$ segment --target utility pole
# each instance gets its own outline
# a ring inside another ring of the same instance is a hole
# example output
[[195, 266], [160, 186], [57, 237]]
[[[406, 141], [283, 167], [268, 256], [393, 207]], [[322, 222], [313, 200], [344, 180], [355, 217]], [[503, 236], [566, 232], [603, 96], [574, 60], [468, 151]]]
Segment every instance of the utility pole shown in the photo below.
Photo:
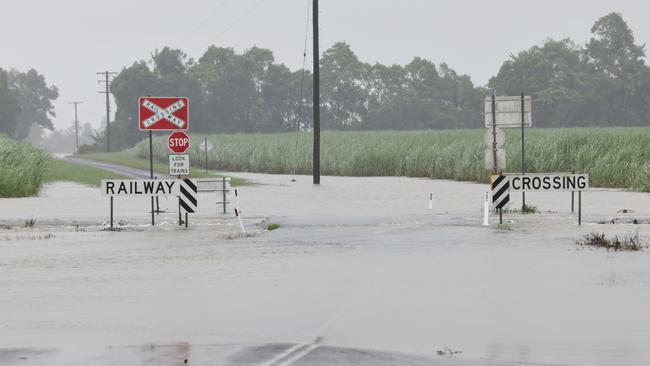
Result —
[[110, 101], [109, 96], [110, 98], [110, 93], [109, 89], [111, 76], [112, 77], [118, 73], [115, 72], [106, 71], [102, 72], [97, 72], [97, 75], [104, 78], [104, 80], [98, 79], [98, 83], [105, 83], [105, 90], [98, 92], [105, 94], [106, 98], [106, 120], [107, 124], [106, 128], [107, 152], [110, 152]]
[[83, 102], [81, 101], [73, 101], [68, 103], [68, 104], [72, 104], [74, 105], [75, 115], [75, 147], [74, 154], [78, 153], [79, 147], [79, 138], [78, 123], [78, 119], [77, 108], [78, 104], [83, 104]]
[[313, 115], [313, 180], [313, 184], [320, 184], [320, 93], [319, 56], [319, 24], [318, 20], [319, 12], [318, 0], [313, 0], [313, 17], [312, 15], [313, 23]]

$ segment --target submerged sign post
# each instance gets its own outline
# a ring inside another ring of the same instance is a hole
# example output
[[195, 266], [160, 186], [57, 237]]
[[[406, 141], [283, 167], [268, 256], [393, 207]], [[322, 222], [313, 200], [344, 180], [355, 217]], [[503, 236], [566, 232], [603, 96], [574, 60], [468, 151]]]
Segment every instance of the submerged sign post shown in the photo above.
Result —
[[110, 227], [113, 228], [113, 198], [117, 196], [133, 197], [160, 196], [175, 196], [179, 197], [179, 205], [185, 209], [186, 215], [186, 227], [187, 225], [187, 213], [195, 213], [198, 205], [198, 192], [196, 182], [186, 178], [182, 179], [149, 179], [115, 180], [102, 180], [101, 185], [102, 195], [111, 197], [110, 214]]
[[[486, 149], [485, 154], [485, 169], [490, 170], [491, 168], [493, 174], [497, 174], [499, 170], [504, 171], [506, 164], [505, 151], [501, 148], [505, 140], [505, 133], [499, 128], [521, 128], [521, 173], [525, 175], [525, 144], [524, 133], [525, 127], [532, 127], [532, 98], [523, 94], [519, 96], [502, 96], [496, 97], [494, 94], [490, 97], [486, 97], [484, 107], [486, 134], [486, 145], [491, 149]], [[522, 191], [522, 211], [525, 210], [525, 193]], [[491, 130], [492, 140], [488, 141]]]
[[581, 195], [582, 191], [589, 190], [589, 174], [560, 173], [537, 173], [535, 174], [508, 174], [494, 175], [490, 177], [491, 188], [493, 199], [493, 207], [499, 209], [501, 217], [501, 209], [509, 200], [509, 192], [578, 192], [578, 225], [581, 225]]
[[[153, 148], [152, 131], [186, 131], [189, 127], [189, 98], [185, 97], [148, 97], [140, 97], [138, 101], [138, 126], [140, 130], [149, 132], [150, 177], [154, 180], [153, 169]], [[151, 224], [155, 225], [154, 212], [154, 195], [151, 198]], [[182, 149], [183, 144], [182, 137], [177, 140], [173, 140], [181, 142], [173, 148]], [[183, 132], [175, 132], [181, 133], [187, 137], [187, 146], [181, 153], [186, 151], [189, 146], [189, 137]], [[172, 148], [171, 143], [171, 135], [170, 138], [170, 148]]]

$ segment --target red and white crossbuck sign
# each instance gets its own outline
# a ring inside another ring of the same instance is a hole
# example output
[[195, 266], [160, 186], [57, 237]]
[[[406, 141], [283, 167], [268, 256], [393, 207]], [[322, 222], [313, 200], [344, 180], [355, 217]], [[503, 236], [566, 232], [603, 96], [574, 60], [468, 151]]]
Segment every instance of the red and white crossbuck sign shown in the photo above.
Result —
[[139, 130], [156, 130], [160, 131], [181, 130], [187, 130], [189, 126], [189, 99], [186, 97], [139, 97]]

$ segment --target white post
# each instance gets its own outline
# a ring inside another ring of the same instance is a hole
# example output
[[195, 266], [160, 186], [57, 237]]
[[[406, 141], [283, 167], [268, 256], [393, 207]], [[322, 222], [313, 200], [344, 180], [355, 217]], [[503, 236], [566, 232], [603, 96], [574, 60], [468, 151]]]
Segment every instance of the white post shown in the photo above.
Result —
[[238, 188], [234, 188], [235, 200], [235, 213], [239, 223], [241, 230], [243, 234], [246, 234], [246, 231], [243, 222], [241, 218], [241, 212], [239, 208]]
[[428, 209], [431, 210], [433, 209], [433, 194], [431, 191], [429, 195]]
[[490, 199], [490, 193], [488, 190], [486, 193], [485, 191], [484, 204], [484, 211], [483, 226], [489, 226], [489, 219]]

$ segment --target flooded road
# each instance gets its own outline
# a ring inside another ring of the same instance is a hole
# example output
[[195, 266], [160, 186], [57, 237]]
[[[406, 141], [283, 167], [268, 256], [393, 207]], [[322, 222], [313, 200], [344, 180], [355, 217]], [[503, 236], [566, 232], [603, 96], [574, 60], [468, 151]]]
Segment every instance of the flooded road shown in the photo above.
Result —
[[[277, 176], [235, 173], [260, 184], [240, 189], [240, 205], [253, 236], [237, 236], [233, 218], [218, 215], [212, 199], [206, 195], [200, 202], [201, 211], [187, 230], [175, 226], [174, 202], [169, 202], [157, 228], [147, 227], [147, 202], [120, 200], [118, 213], [128, 229], [121, 232], [100, 231], [107, 217], [107, 203], [98, 190], [62, 182], [47, 187], [39, 198], [2, 199], [0, 222], [11, 227], [0, 232], [0, 358], [2, 365], [178, 365], [188, 360], [189, 365], [497, 365], [528, 364], [565, 365], [647, 365], [650, 361], [650, 312], [650, 252], [610, 252], [577, 247], [573, 240], [593, 231], [650, 236], [646, 225], [604, 225], [596, 223], [622, 217], [647, 218], [650, 195], [598, 189], [583, 194], [584, 226], [578, 227], [570, 208], [570, 194], [527, 194], [527, 201], [542, 212], [530, 215], [506, 214], [511, 223], [502, 230], [481, 226], [484, 185], [424, 179], [324, 177], [322, 186], [313, 187], [309, 177]], [[434, 193], [434, 210], [427, 210], [429, 191]], [[29, 229], [20, 224], [31, 217], [37, 223]], [[263, 229], [268, 222], [282, 225], [270, 232]]]

